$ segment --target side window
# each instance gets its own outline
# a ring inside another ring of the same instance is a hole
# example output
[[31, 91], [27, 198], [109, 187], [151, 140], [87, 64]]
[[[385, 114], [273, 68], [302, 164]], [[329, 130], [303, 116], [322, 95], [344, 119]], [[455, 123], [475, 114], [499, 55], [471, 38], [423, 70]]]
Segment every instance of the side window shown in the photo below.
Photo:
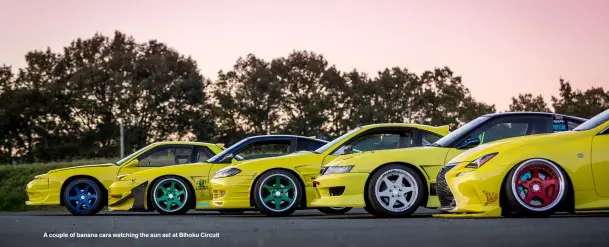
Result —
[[423, 146], [429, 145], [435, 142], [441, 138], [441, 136], [426, 132], [422, 132], [421, 137], [422, 135], [422, 145], [425, 145]]
[[546, 122], [544, 118], [539, 118], [530, 117], [526, 118], [508, 118], [498, 121], [494, 121], [489, 124], [482, 127], [471, 134], [469, 138], [479, 138], [481, 144], [487, 143], [508, 138], [535, 134], [546, 133], [547, 131]]
[[258, 142], [248, 146], [241, 150], [236, 153], [235, 156], [245, 160], [261, 158], [278, 156], [283, 155], [290, 153], [291, 143], [289, 140], [285, 140], [281, 141], [272, 141]]
[[297, 142], [297, 146], [296, 151], [311, 151], [315, 150], [320, 147], [324, 145], [325, 143], [317, 141], [315, 141], [307, 139], [298, 139]]
[[[389, 133], [376, 133], [366, 134], [355, 138], [355, 139], [348, 142], [347, 145], [351, 145], [354, 153], [376, 150], [392, 149], [410, 147], [414, 145], [413, 136], [411, 132], [407, 131], [401, 132], [396, 131]], [[344, 145], [332, 153], [335, 155], [339, 155], [344, 154]]]
[[190, 163], [191, 159], [192, 151], [192, 146], [183, 146], [179, 147], [175, 146], [160, 146], [162, 147], [157, 147], [143, 155], [138, 158], [139, 162], [139, 166], [144, 167], [161, 167], [170, 165], [185, 164]]
[[571, 131], [572, 130], [578, 126], [583, 122], [571, 119], [568, 119], [567, 122], [567, 130]]
[[204, 162], [206, 161], [214, 155], [207, 147], [201, 146], [199, 148], [198, 146], [197, 156], [196, 160], [200, 163], [200, 162]]

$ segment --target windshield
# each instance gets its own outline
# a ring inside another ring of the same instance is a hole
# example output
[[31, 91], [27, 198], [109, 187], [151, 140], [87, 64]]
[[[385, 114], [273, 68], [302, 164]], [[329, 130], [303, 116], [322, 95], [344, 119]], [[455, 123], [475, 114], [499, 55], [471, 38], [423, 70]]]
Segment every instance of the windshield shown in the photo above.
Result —
[[327, 143], [314, 151], [314, 153], [322, 153], [324, 152], [333, 146], [337, 143], [341, 141], [349, 136], [354, 133], [361, 129], [361, 127], [358, 127], [337, 138], [332, 141]]
[[[223, 151], [210, 158], [205, 162], [210, 163], [219, 163], [223, 157], [227, 154], [232, 153], [234, 152], [236, 148], [245, 142], [247, 142], [249, 138], [246, 138], [232, 145], [228, 148], [224, 149]], [[241, 157], [237, 155], [235, 158], [238, 160], [242, 160], [242, 158]]]
[[572, 130], [574, 131], [583, 131], [592, 129], [598, 126], [607, 121], [609, 121], [609, 109], [598, 114], [592, 118], [586, 121], [577, 127]]
[[483, 116], [477, 118], [445, 136], [440, 139], [430, 146], [446, 147], [455, 141], [461, 138], [465, 134], [477, 127], [489, 119], [489, 117]]
[[128, 156], [127, 156], [120, 160], [114, 163], [119, 166], [133, 157], [139, 154], [150, 147], [154, 145], [155, 144], [151, 144], [147, 146], [138, 150], [139, 151], [134, 152]]

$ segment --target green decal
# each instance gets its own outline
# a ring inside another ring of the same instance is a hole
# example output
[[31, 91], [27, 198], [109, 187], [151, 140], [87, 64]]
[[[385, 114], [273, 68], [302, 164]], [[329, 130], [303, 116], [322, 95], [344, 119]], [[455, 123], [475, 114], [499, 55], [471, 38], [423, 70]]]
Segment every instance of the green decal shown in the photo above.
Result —
[[199, 181], [198, 179], [198, 190], [201, 190], [206, 189], [205, 182], [205, 180], [204, 179], [200, 179]]

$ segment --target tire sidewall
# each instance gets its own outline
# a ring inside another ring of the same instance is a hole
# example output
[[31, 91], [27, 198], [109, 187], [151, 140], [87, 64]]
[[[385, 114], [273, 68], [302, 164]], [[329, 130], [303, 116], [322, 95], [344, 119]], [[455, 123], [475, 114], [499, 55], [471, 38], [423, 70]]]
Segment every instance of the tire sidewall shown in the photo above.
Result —
[[[81, 216], [93, 215], [99, 212], [105, 206], [101, 203], [105, 201], [105, 193], [101, 186], [95, 181], [91, 179], [87, 178], [81, 178], [73, 180], [64, 187], [64, 191], [62, 191], [62, 199], [67, 210], [74, 215]], [[81, 183], [86, 183], [93, 187], [97, 194], [97, 198], [91, 210], [85, 211], [79, 211], [72, 209], [72, 208], [68, 199], [69, 191], [75, 185]]]
[[[412, 168], [396, 164], [385, 166], [378, 170], [371, 176], [366, 189], [367, 199], [368, 204], [366, 208], [368, 212], [378, 217], [406, 217], [412, 215], [420, 206], [426, 193], [425, 192], [423, 182], [419, 175]], [[376, 194], [376, 182], [383, 173], [395, 169], [399, 169], [404, 171], [409, 174], [414, 178], [417, 188], [417, 197], [411, 207], [401, 212], [393, 212], [386, 209], [377, 201]]]
[[[165, 176], [156, 180], [153, 185], [149, 187], [148, 194], [148, 198], [150, 198], [150, 203], [157, 213], [165, 215], [179, 215], [184, 214], [190, 210], [191, 203], [193, 199], [194, 194], [187, 181], [179, 177], [173, 176]], [[186, 196], [186, 200], [183, 206], [179, 210], [173, 211], [166, 211], [159, 206], [155, 199], [154, 195], [155, 191], [162, 182], [168, 181], [169, 180], [173, 180], [177, 182], [179, 181], [185, 189]]]
[[[262, 174], [260, 178], [256, 182], [253, 193], [251, 193], [251, 196], [254, 196], [254, 205], [258, 211], [267, 216], [273, 216], [278, 217], [285, 216], [289, 216], [301, 206], [304, 190], [301, 185], [298, 178], [290, 172], [283, 170], [271, 170]], [[296, 197], [294, 198], [294, 202], [289, 208], [279, 211], [272, 210], [268, 208], [260, 197], [260, 193], [264, 182], [270, 177], [278, 175], [289, 177], [294, 186]]]

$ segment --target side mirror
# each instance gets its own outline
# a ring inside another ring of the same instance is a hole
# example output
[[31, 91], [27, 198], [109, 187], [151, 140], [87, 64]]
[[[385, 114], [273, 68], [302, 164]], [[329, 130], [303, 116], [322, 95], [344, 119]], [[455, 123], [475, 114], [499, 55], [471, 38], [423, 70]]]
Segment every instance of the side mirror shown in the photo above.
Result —
[[134, 159], [130, 161], [125, 167], [137, 167], [139, 165], [139, 161], [138, 159]]
[[454, 148], [459, 149], [467, 149], [475, 147], [479, 145], [481, 141], [480, 140], [479, 138], [468, 138]]
[[234, 158], [233, 154], [230, 154], [226, 155], [222, 160], [221, 159], [219, 163], [224, 164], [231, 164]]
[[353, 153], [353, 149], [352, 145], [345, 145], [343, 148], [343, 153], [346, 154], [351, 154]]

